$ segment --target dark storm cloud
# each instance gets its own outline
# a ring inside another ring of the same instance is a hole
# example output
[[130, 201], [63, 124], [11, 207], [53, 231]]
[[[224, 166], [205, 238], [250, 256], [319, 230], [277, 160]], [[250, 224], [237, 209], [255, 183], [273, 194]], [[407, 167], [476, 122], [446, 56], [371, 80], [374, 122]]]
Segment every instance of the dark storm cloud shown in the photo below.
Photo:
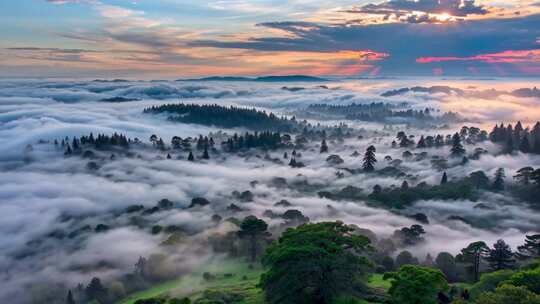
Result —
[[[380, 64], [388, 70], [403, 72], [418, 72], [419, 65], [414, 63], [417, 58], [429, 56], [455, 56], [462, 57], [502, 52], [508, 50], [529, 50], [538, 49], [537, 37], [540, 37], [540, 14], [523, 17], [503, 19], [467, 20], [453, 22], [446, 24], [418, 23], [397, 23], [362, 25], [355, 25], [345, 24], [339, 25], [319, 24], [300, 22], [277, 22], [263, 23], [259, 26], [285, 31], [291, 35], [287, 37], [272, 37], [252, 38], [246, 41], [226, 42], [213, 40], [195, 41], [190, 45], [224, 48], [230, 48], [249, 49], [267, 51], [310, 51], [329, 52], [343, 50], [369, 49], [378, 52], [389, 53], [390, 57]], [[454, 63], [448, 68], [463, 68], [464, 63]], [[481, 62], [478, 67], [483, 67]], [[429, 66], [425, 65], [420, 68]]]

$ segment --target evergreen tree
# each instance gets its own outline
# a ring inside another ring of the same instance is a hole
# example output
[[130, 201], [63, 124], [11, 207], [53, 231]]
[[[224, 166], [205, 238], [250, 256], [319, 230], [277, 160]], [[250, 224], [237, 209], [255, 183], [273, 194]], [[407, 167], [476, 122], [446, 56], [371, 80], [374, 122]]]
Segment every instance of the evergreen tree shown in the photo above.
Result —
[[443, 172], [443, 176], [442, 176], [440, 184], [443, 185], [447, 183], [448, 181], [447, 173], [445, 172]]
[[363, 160], [363, 164], [362, 166], [364, 171], [369, 172], [373, 172], [375, 168], [374, 169], [374, 165], [377, 161], [375, 156], [376, 148], [372, 145], [366, 149], [366, 151]]
[[66, 300], [66, 304], [75, 304], [75, 301], [71, 290], [69, 290], [67, 296]]
[[407, 190], [409, 189], [409, 185], [407, 181], [405, 181], [407, 180], [403, 181], [401, 186], [401, 190]]
[[209, 153], [208, 152], [208, 148], [206, 147], [205, 146], [204, 151], [202, 157], [202, 158], [207, 160], [210, 159]]
[[295, 168], [297, 164], [295, 159], [296, 158], [292, 157], [289, 163], [289, 166], [294, 168], [294, 166]]
[[426, 142], [423, 135], [422, 135], [417, 144], [417, 148], [426, 148]]
[[539, 187], [540, 187], [540, 169], [536, 169], [531, 173], [531, 177], [530, 177], [533, 182]]
[[321, 153], [327, 153], [328, 151], [328, 147], [325, 139], [323, 139], [321, 143], [320, 152]]
[[194, 161], [194, 156], [192, 152], [190, 150], [188, 157], [188, 161]]
[[452, 136], [452, 140], [451, 155], [453, 157], [459, 157], [465, 154], [466, 151], [461, 143], [461, 138], [458, 133], [456, 133]]
[[99, 278], [95, 277], [94, 277], [86, 288], [85, 291], [86, 296], [91, 300], [96, 300], [100, 303], [106, 303], [107, 301], [107, 291], [103, 285], [102, 284]]
[[73, 154], [73, 152], [69, 144], [67, 144], [67, 147], [65, 152], [64, 155], [68, 156], [72, 154]]
[[462, 249], [461, 252], [464, 262], [470, 263], [474, 279], [474, 282], [477, 282], [479, 280], [480, 272], [480, 264], [482, 259], [484, 259], [489, 252], [489, 248], [483, 241], [477, 241], [479, 242], [474, 242], [470, 244], [465, 248]]
[[528, 137], [526, 134], [521, 140], [520, 144], [519, 145], [519, 150], [523, 153], [529, 153], [531, 152], [531, 148]]
[[489, 179], [486, 174], [482, 171], [474, 171], [476, 172], [472, 172], [469, 176], [469, 178], [473, 186], [477, 189], [488, 188], [489, 186]]
[[526, 235], [524, 244], [520, 246], [518, 246], [518, 257], [522, 258], [523, 259], [536, 259], [540, 258], [540, 234], [535, 234], [533, 235]]
[[531, 178], [534, 171], [535, 170], [531, 167], [524, 167], [520, 169], [519, 169], [513, 177], [517, 182], [521, 184], [526, 186], [530, 184]]
[[489, 250], [489, 254], [486, 258], [491, 268], [495, 271], [505, 269], [509, 269], [513, 268], [515, 261], [513, 258], [514, 255], [509, 245], [504, 242], [504, 240], [500, 239], [494, 244], [492, 249]]
[[504, 168], [500, 168], [496, 171], [493, 184], [493, 188], [498, 191], [503, 191], [505, 187], [504, 182], [505, 177], [505, 173]]
[[439, 148], [443, 146], [444, 146], [444, 140], [443, 138], [440, 134], [436, 136], [434, 146], [435, 144], [435, 147]]
[[240, 238], [244, 238], [248, 240], [249, 244], [250, 257], [252, 262], [256, 261], [257, 251], [257, 245], [261, 238], [269, 236], [269, 234], [267, 231], [268, 226], [266, 222], [254, 216], [248, 216], [241, 222], [240, 226], [240, 230], [238, 231], [238, 235]]

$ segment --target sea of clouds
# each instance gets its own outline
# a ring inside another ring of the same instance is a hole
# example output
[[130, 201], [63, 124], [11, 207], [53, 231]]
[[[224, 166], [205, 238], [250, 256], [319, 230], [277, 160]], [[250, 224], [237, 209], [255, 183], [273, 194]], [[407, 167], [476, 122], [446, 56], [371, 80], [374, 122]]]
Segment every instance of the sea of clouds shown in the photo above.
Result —
[[[129, 205], [140, 204], [150, 207], [163, 198], [171, 199], [178, 208], [169, 213], [151, 215], [151, 220], [160, 225], [178, 224], [201, 233], [194, 235], [189, 246], [179, 247], [173, 255], [181, 256], [187, 268], [204, 262], [212, 253], [200, 254], [196, 245], [212, 229], [231, 230], [231, 226], [216, 228], [211, 224], [211, 215], [226, 212], [226, 208], [233, 200], [230, 192], [250, 190], [256, 195], [254, 201], [242, 204], [243, 215], [254, 214], [260, 217], [266, 209], [281, 213], [286, 209], [274, 206], [275, 202], [286, 199], [313, 221], [338, 220], [372, 230], [381, 237], [388, 237], [394, 230], [417, 223], [408, 217], [366, 206], [363, 202], [334, 201], [287, 188], [271, 187], [272, 178], [282, 177], [291, 182], [302, 180], [326, 190], [338, 190], [351, 184], [369, 193], [375, 184], [386, 186], [401, 184], [401, 179], [346, 174], [343, 179], [335, 179], [338, 168], [328, 165], [315, 146], [301, 158], [308, 167], [294, 169], [256, 157], [243, 158], [239, 156], [217, 157], [203, 164], [155, 157], [155, 151], [141, 151], [142, 158], [124, 158], [104, 163], [96, 173], [87, 170], [86, 163], [77, 158], [64, 158], [63, 153], [51, 144], [52, 140], [94, 133], [121, 133], [147, 141], [152, 133], [162, 137], [167, 144], [174, 135], [183, 137], [203, 135], [219, 130], [213, 127], [174, 123], [161, 116], [142, 114], [143, 109], [149, 106], [175, 102], [206, 103], [255, 107], [281, 114], [292, 113], [315, 103], [343, 104], [380, 102], [407, 103], [417, 109], [431, 107], [446, 111], [456, 111], [471, 120], [469, 125], [490, 126], [495, 123], [520, 120], [530, 123], [540, 119], [538, 100], [506, 96], [493, 100], [467, 100], [463, 97], [448, 95], [409, 94], [390, 98], [379, 97], [383, 91], [418, 84], [414, 80], [352, 80], [334, 81], [321, 84], [305, 83], [198, 82], [152, 81], [94, 81], [0, 80], [0, 224], [0, 301], [20, 294], [27, 284], [43, 281], [70, 284], [85, 283], [93, 276], [109, 278], [131, 270], [138, 257], [160, 252], [161, 237], [127, 226], [128, 219], [116, 214]], [[540, 231], [538, 220], [540, 214], [504, 197], [484, 194], [478, 202], [460, 201], [419, 201], [413, 209], [428, 215], [431, 224], [425, 226], [427, 242], [410, 250], [421, 258], [427, 253], [434, 255], [441, 251], [455, 253], [472, 241], [483, 240], [490, 244], [502, 238], [514, 247], [522, 243], [525, 234]], [[450, 180], [482, 169], [490, 176], [502, 165], [506, 170], [508, 183], [515, 171], [524, 166], [539, 167], [540, 159], [537, 155], [518, 154], [511, 156], [485, 156], [461, 166], [451, 166], [447, 171]], [[386, 166], [384, 155], [401, 158], [401, 151], [389, 148], [394, 134], [348, 140], [342, 144], [330, 144], [331, 153], [339, 154], [344, 160], [344, 168], [360, 168], [361, 159], [350, 155], [356, 150], [362, 153], [369, 144], [377, 146], [378, 168]], [[70, 240], [58, 240], [45, 237], [52, 232], [88, 224], [93, 226], [105, 222], [118, 223], [108, 232]], [[423, 161], [404, 161], [401, 165], [405, 172], [414, 174], [414, 183], [438, 184], [442, 173], [433, 169], [427, 159]], [[478, 229], [458, 221], [447, 221], [449, 215], [499, 219], [499, 225], [493, 230]], [[103, 260], [116, 266], [113, 270], [78, 271], [80, 265], [91, 265]], [[186, 210], [192, 197], [207, 197], [213, 204], [194, 210]], [[448, 80], [430, 80], [433, 85], [445, 84], [464, 88], [473, 85], [470, 81]], [[355, 122], [352, 126], [369, 130], [381, 129], [381, 124]], [[489, 88], [499, 85], [497, 81], [477, 81], [473, 86]], [[129, 102], [106, 102], [101, 100], [117, 97], [137, 99]], [[505, 84], [514, 88], [533, 86], [528, 81]], [[406, 133], [433, 135], [428, 131], [411, 128]], [[489, 204], [493, 209], [483, 211], [473, 207], [479, 203]], [[495, 153], [498, 147], [486, 142], [482, 147]], [[445, 155], [449, 151], [425, 149], [427, 153]], [[284, 151], [270, 152], [271, 157], [279, 158]], [[284, 86], [302, 88], [298, 90], [283, 89]], [[279, 225], [279, 220], [269, 220], [271, 225]], [[257, 186], [250, 186], [251, 181], [258, 181]], [[455, 130], [451, 129], [440, 133], [448, 134]], [[231, 133], [243, 130], [224, 130]]]

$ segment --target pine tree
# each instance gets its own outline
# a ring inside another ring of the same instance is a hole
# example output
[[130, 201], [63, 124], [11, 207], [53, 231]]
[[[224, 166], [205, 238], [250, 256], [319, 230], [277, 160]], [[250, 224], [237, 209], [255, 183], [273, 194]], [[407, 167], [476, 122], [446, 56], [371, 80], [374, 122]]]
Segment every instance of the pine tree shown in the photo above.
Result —
[[209, 153], [208, 152], [208, 148], [206, 147], [205, 146], [204, 151], [202, 157], [202, 158], [207, 160], [210, 159]]
[[69, 144], [67, 144], [67, 147], [65, 152], [64, 155], [68, 156], [72, 154], [73, 152]]
[[513, 268], [515, 261], [513, 258], [513, 254], [511, 249], [509, 245], [504, 242], [504, 240], [500, 239], [494, 244], [492, 250], [491, 248], [488, 255], [486, 258], [490, 266], [494, 271]]
[[489, 252], [489, 248], [483, 241], [480, 241], [469, 244], [466, 248], [461, 249], [461, 254], [465, 262], [471, 263], [471, 266], [474, 278], [474, 282], [478, 282], [480, 275], [480, 264], [482, 259], [484, 259]]
[[75, 304], [75, 301], [71, 290], [69, 290], [67, 296], [66, 300], [66, 304]]
[[320, 152], [321, 153], [327, 153], [328, 151], [328, 147], [325, 139], [323, 139], [321, 143]]
[[103, 285], [102, 284], [99, 278], [95, 277], [94, 277], [86, 288], [85, 291], [87, 297], [91, 300], [96, 300], [102, 303], [106, 302], [107, 298], [107, 291]]
[[295, 159], [296, 158], [292, 157], [289, 163], [289, 166], [294, 168], [294, 166], [295, 168], [297, 164]]
[[461, 138], [458, 133], [456, 133], [452, 136], [452, 140], [451, 155], [453, 157], [459, 157], [465, 154], [465, 152], [466, 152], [461, 143]]
[[519, 145], [519, 150], [523, 153], [528, 153], [532, 150], [531, 149], [527, 134], [521, 140], [520, 144]]
[[440, 184], [443, 185], [447, 183], [448, 181], [447, 173], [445, 172], [444, 172], [442, 177], [441, 180]]
[[409, 189], [409, 185], [407, 181], [406, 180], [404, 181], [403, 182], [401, 186], [401, 190], [407, 190]]
[[534, 169], [531, 167], [524, 167], [520, 169], [519, 169], [513, 177], [517, 182], [521, 184], [526, 186], [530, 184], [530, 182]]
[[439, 134], [438, 134], [435, 139], [435, 144], [434, 142], [435, 147], [439, 148], [443, 146], [444, 145], [444, 141], [443, 137]]
[[366, 151], [363, 160], [363, 164], [362, 166], [364, 171], [369, 172], [373, 172], [375, 168], [374, 169], [374, 165], [377, 161], [375, 156], [376, 148], [372, 145], [366, 149]]
[[426, 146], [426, 142], [423, 135], [422, 135], [417, 144], [417, 148], [425, 148]]
[[540, 234], [537, 234], [533, 235], [526, 235], [524, 245], [518, 246], [518, 257], [522, 258], [523, 259], [536, 259], [540, 258]]
[[500, 168], [496, 171], [493, 184], [493, 188], [498, 191], [500, 191], [504, 190], [505, 185], [504, 184], [505, 173], [504, 168]]
[[190, 150], [188, 157], [188, 161], [194, 161], [194, 156], [192, 152]]

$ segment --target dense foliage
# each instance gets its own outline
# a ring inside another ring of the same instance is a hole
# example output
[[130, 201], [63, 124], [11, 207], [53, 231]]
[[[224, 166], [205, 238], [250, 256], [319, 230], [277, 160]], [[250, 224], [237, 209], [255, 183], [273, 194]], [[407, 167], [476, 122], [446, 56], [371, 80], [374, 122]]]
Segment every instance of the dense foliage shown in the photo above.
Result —
[[339, 295], [353, 293], [360, 290], [363, 285], [366, 268], [369, 264], [368, 260], [360, 255], [369, 249], [369, 239], [353, 233], [353, 229], [340, 222], [323, 222], [314, 224], [305, 224], [293, 229], [286, 230], [279, 239], [268, 248], [263, 258], [264, 265], [268, 267], [268, 271], [262, 275], [260, 283], [265, 292], [266, 298], [269, 303], [330, 303]]

